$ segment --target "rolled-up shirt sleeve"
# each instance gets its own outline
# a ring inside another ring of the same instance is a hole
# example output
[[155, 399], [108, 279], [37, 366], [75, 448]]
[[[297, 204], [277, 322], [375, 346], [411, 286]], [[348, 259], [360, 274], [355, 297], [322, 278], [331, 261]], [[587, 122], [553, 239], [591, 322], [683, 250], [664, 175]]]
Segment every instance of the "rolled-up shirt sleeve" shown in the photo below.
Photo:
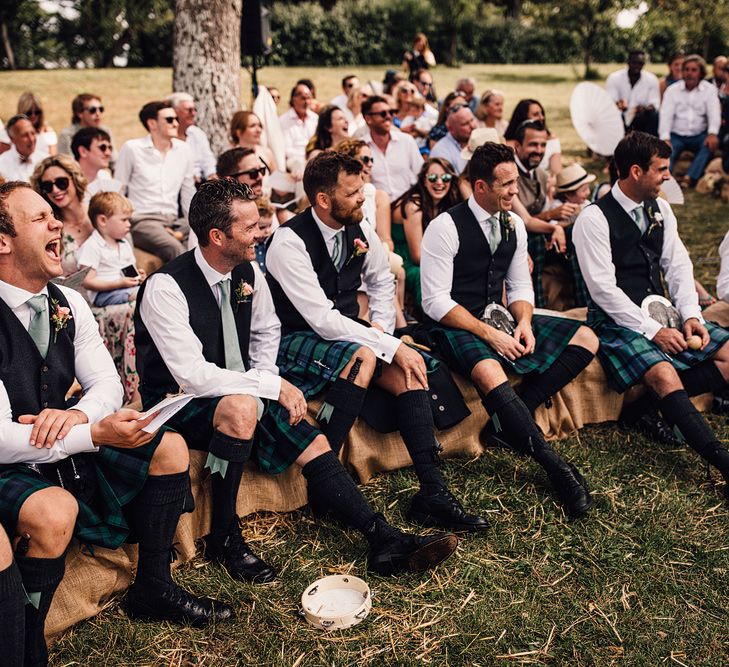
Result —
[[527, 234], [524, 222], [517, 214], [510, 213], [516, 234], [517, 244], [515, 252], [505, 277], [506, 296], [507, 306], [517, 301], [526, 301], [534, 306], [534, 293], [528, 263]]
[[[251, 262], [255, 275], [249, 349], [249, 356], [252, 368], [265, 371], [273, 376], [278, 376], [279, 370], [276, 363], [281, 334], [281, 325], [276, 313], [272, 297], [266, 280], [256, 262]], [[280, 392], [280, 382], [276, 383], [274, 377], [263, 377], [262, 382], [266, 383], [266, 393], [271, 393], [278, 388], [273, 385], [278, 384]]]
[[421, 244], [420, 274], [422, 298], [422, 307], [425, 314], [435, 321], [439, 321], [458, 304], [451, 296], [453, 280], [453, 262], [459, 248], [459, 240], [455, 224], [450, 214], [444, 212], [431, 221], [424, 232]]
[[389, 268], [389, 259], [384, 246], [374, 230], [368, 224], [362, 228], [370, 248], [365, 257], [362, 274], [367, 291], [371, 321], [382, 326], [386, 333], [392, 333], [395, 326], [395, 312], [394, 305], [395, 287], [394, 278]]

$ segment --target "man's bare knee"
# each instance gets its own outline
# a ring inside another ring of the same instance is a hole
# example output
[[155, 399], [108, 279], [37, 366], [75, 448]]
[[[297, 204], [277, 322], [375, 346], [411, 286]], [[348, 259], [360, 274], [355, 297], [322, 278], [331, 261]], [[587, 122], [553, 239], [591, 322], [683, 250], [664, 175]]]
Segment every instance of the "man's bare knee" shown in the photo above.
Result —
[[224, 396], [218, 404], [213, 421], [215, 429], [233, 437], [241, 439], [249, 439], [253, 437], [257, 422], [257, 402], [253, 396], [241, 394]]
[[166, 432], [156, 450], [150, 463], [149, 472], [150, 475], [164, 475], [185, 472], [189, 467], [189, 452], [184, 438], [179, 434], [170, 432]]
[[683, 387], [676, 371], [670, 363], [666, 362], [662, 362], [655, 365], [648, 370], [643, 377], [645, 384], [650, 388], [661, 398], [675, 391], [682, 389]]
[[326, 437], [322, 433], [315, 438], [299, 456], [296, 460], [297, 465], [303, 467], [313, 460], [326, 453], [331, 451], [331, 447]]
[[28, 556], [54, 558], [62, 555], [71, 539], [78, 514], [78, 504], [75, 498], [68, 492], [58, 487], [48, 487], [32, 494], [22, 505], [18, 516], [17, 533], [21, 536], [26, 534], [30, 536]]
[[594, 332], [588, 326], [581, 326], [577, 331], [570, 341], [570, 344], [580, 346], [595, 354], [597, 353], [599, 346], [599, 340]]
[[507, 377], [500, 363], [493, 359], [485, 359], [476, 364], [471, 373], [471, 379], [482, 391], [488, 392], [507, 381]]

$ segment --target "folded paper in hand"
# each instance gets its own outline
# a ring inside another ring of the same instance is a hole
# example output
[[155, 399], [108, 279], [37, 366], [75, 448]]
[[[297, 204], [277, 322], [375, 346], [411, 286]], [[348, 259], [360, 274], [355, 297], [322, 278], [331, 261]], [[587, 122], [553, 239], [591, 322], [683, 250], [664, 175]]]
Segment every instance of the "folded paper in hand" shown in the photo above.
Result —
[[144, 413], [139, 419], [142, 420], [156, 412], [160, 413], [143, 430], [148, 433], [154, 432], [167, 422], [170, 418], [186, 405], [191, 400], [196, 396], [192, 394], [181, 394], [172, 396], [166, 398]]

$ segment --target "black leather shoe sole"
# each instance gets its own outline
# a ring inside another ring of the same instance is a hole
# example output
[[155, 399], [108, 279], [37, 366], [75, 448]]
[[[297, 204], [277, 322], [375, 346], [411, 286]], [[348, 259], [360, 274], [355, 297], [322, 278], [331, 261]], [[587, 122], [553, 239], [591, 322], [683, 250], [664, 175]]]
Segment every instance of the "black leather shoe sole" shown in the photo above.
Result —
[[423, 538], [421, 544], [408, 552], [386, 551], [379, 553], [368, 559], [368, 570], [384, 576], [390, 576], [404, 572], [422, 572], [433, 568], [448, 558], [457, 549], [458, 539], [454, 534], [441, 534]]
[[406, 514], [407, 519], [412, 522], [417, 523], [425, 527], [438, 527], [457, 532], [471, 532], [478, 533], [486, 531], [490, 528], [489, 522], [479, 516], [480, 522], [462, 522], [452, 518], [446, 517], [440, 517], [422, 510], [415, 509], [411, 507]]

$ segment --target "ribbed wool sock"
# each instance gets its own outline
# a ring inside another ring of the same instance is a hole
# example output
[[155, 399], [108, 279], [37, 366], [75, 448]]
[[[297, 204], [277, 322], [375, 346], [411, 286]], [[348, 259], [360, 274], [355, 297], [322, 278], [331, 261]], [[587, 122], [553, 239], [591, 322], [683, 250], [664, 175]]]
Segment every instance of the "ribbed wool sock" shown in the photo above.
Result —
[[337, 378], [327, 393], [326, 398], [317, 416], [320, 428], [328, 440], [333, 451], [338, 453], [341, 448], [342, 444], [360, 413], [367, 393], [367, 388], [359, 386], [343, 378]]
[[726, 388], [727, 383], [715, 363], [712, 359], [707, 359], [686, 370], [679, 371], [678, 375], [688, 396], [696, 396], [707, 392], [715, 393], [720, 390]]
[[10, 566], [0, 572], [0, 618], [2, 622], [0, 626], [0, 656], [2, 656], [2, 664], [8, 667], [23, 667], [24, 662], [25, 628], [25, 607], [26, 599], [23, 589], [21, 575], [16, 563], [12, 562]]
[[237, 516], [236, 508], [238, 492], [246, 461], [250, 458], [253, 444], [253, 439], [241, 440], [216, 430], [213, 435], [209, 447], [209, 452], [228, 462], [224, 477], [219, 471], [211, 474], [212, 508], [211, 535], [215, 538], [223, 539], [236, 528]]

